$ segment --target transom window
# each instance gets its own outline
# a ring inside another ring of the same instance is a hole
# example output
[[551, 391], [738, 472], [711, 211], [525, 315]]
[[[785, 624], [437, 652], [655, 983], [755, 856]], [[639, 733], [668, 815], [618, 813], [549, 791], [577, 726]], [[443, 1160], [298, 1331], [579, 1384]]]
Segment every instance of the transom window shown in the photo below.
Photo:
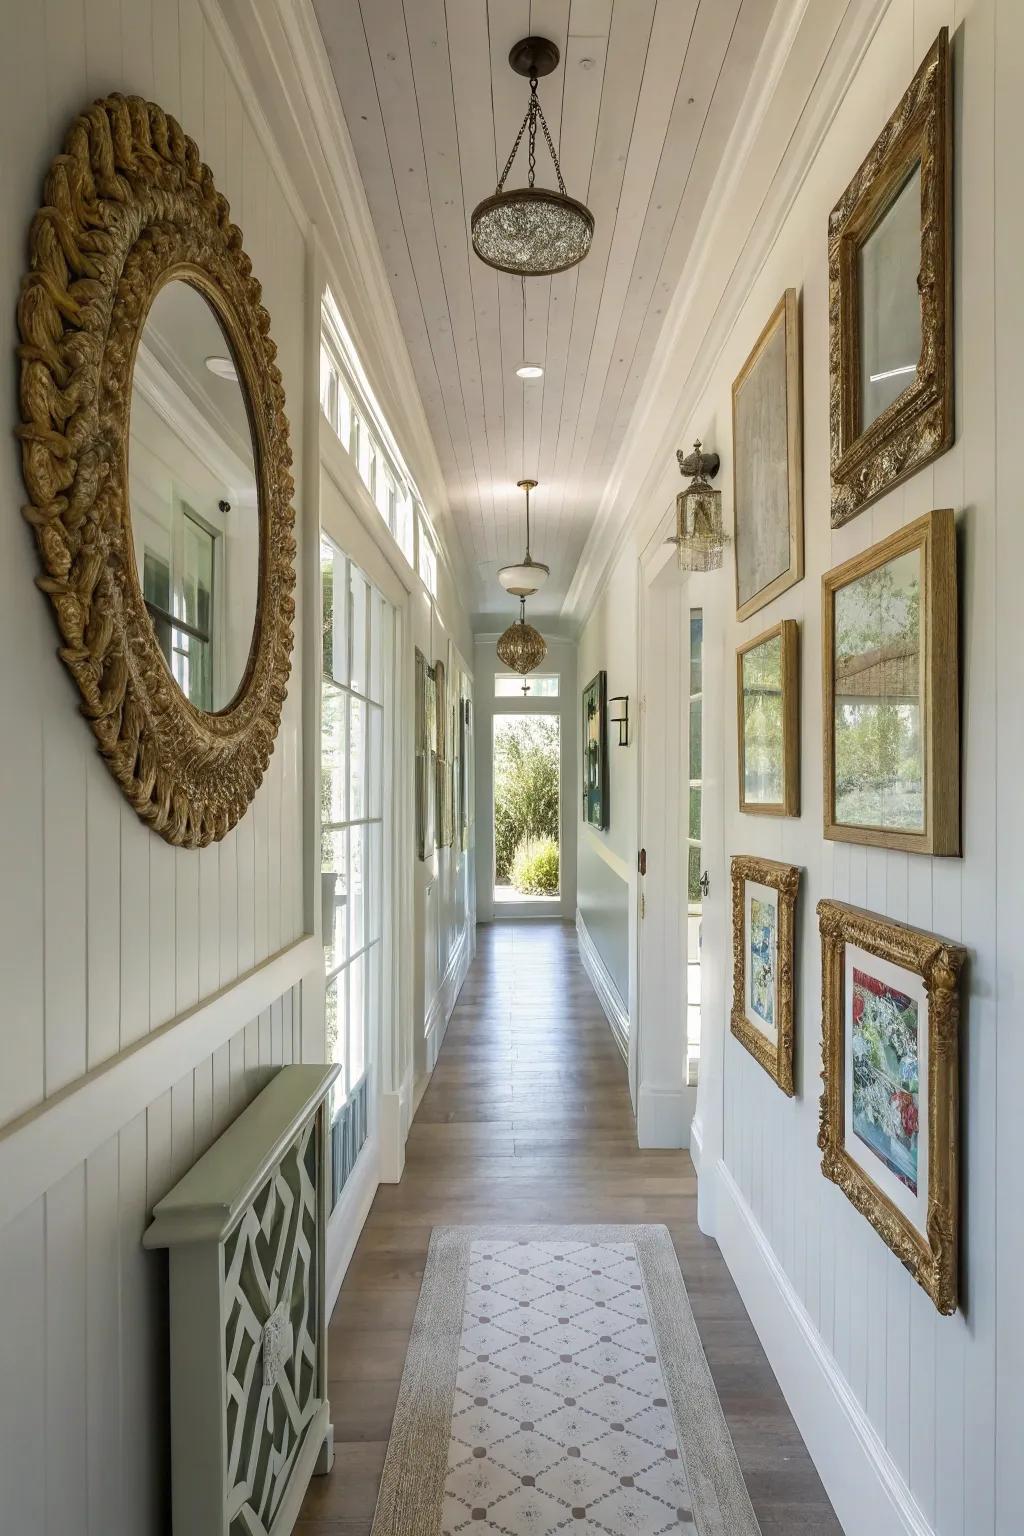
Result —
[[522, 696], [548, 698], [559, 698], [559, 675], [530, 674], [525, 677], [512, 673], [495, 675], [495, 698], [508, 698]]

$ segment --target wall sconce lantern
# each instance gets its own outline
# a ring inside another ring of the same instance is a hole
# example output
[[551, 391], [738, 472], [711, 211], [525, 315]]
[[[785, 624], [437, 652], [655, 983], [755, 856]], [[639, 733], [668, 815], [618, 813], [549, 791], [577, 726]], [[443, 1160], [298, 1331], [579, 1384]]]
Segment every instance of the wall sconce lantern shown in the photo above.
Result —
[[608, 699], [608, 714], [609, 722], [618, 726], [618, 746], [625, 746], [629, 745], [629, 700], [627, 695], [613, 697]]
[[702, 452], [701, 441], [697, 440], [692, 453], [684, 456], [681, 450], [676, 453], [681, 475], [692, 477], [691, 482], [676, 498], [676, 535], [667, 541], [677, 544], [679, 567], [684, 570], [704, 572], [721, 568], [723, 551], [730, 538], [723, 529], [721, 492], [712, 488], [708, 481], [717, 475], [720, 465], [719, 454]]

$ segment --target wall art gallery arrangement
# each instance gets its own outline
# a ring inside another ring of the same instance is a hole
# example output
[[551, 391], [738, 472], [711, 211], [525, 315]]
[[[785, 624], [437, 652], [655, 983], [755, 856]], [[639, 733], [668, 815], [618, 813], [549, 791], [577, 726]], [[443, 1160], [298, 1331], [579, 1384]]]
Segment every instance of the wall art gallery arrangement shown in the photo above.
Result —
[[[832, 213], [828, 233], [832, 526], [837, 528], [949, 447], [953, 440], [950, 56], [945, 28]], [[828, 900], [818, 903], [822, 961], [822, 1082], [819, 1143], [823, 1174], [839, 1186], [945, 1314], [957, 1307], [959, 1030], [962, 947], [880, 916]], [[822, 577], [823, 835], [832, 839], [924, 854], [958, 856], [961, 852], [956, 514], [945, 508], [919, 518]], [[803, 578], [799, 299], [791, 288], [776, 307], [733, 385], [733, 431], [736, 615], [742, 622]], [[794, 1096], [795, 931], [801, 870], [775, 861], [737, 854], [732, 861], [733, 989], [731, 1032], [787, 1095]], [[799, 816], [799, 626], [784, 618], [737, 648], [738, 809], [747, 814]]]

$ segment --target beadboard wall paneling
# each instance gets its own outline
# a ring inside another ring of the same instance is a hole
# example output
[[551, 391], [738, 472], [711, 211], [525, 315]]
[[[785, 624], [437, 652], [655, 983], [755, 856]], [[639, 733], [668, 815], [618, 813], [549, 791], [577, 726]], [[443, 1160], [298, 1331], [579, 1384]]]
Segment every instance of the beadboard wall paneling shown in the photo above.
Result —
[[[302, 931], [300, 759], [301, 725], [298, 654], [271, 766], [249, 813], [221, 843], [200, 852], [175, 850], [150, 832], [128, 806], [95, 751], [72, 688], [55, 654], [58, 639], [45, 599], [33, 585], [38, 566], [31, 530], [15, 512], [24, 499], [16, 448], [10, 440], [0, 471], [7, 515], [0, 523], [0, 601], [8, 658], [0, 688], [8, 724], [0, 769], [0, 800], [7, 809], [0, 828], [0, 972], [5, 978], [4, 1072], [0, 1073], [0, 1127], [295, 939]], [[24, 263], [28, 225], [41, 197], [43, 176], [75, 114], [98, 95], [115, 90], [145, 94], [179, 116], [228, 198], [263, 287], [284, 374], [298, 477], [301, 456], [295, 430], [303, 415], [305, 240], [197, 0], [167, 6], [155, 0], [47, 0], [6, 29], [0, 60], [0, 121], [8, 147], [2, 195], [4, 237], [0, 242], [0, 352], [10, 360], [16, 343], [14, 301]], [[8, 365], [0, 377], [0, 416], [12, 426], [18, 418], [15, 368]]]
[[297, 984], [193, 1071], [187, 1074], [6, 1226], [0, 1241], [0, 1380], [0, 1477], [6, 1530], [29, 1532], [86, 1531], [112, 1536], [139, 1536], [167, 1529], [169, 1484], [167, 1255], [145, 1252], [140, 1241], [154, 1205], [266, 1084], [274, 1069], [301, 1058], [301, 988]]
[[[738, 312], [705, 388], [677, 425], [680, 443], [699, 435], [722, 455], [721, 484], [727, 523], [732, 516], [731, 383], [774, 304], [790, 284], [800, 291], [802, 316], [806, 577], [744, 624], [730, 621], [704, 641], [718, 648], [723, 677], [733, 678], [735, 646], [785, 616], [800, 621], [802, 815], [798, 818], [743, 817], [736, 806], [736, 711], [724, 709], [724, 739], [704, 741], [706, 758], [723, 754], [726, 813], [722, 865], [712, 864], [703, 960], [716, 977], [730, 974], [728, 886], [728, 857], [739, 852], [783, 860], [803, 868], [798, 926], [796, 1098], [788, 1101], [729, 1033], [726, 1014], [705, 1006], [705, 1032], [724, 1035], [723, 1077], [702, 1077], [698, 1109], [706, 1128], [723, 1097], [725, 1165], [820, 1340], [903, 1482], [903, 1502], [935, 1536], [1001, 1536], [1019, 1526], [1024, 1477], [1019, 1450], [1024, 1413], [1018, 1297], [1024, 1250], [1021, 1192], [1020, 873], [1021, 650], [1019, 624], [1021, 563], [1019, 404], [1024, 383], [1024, 338], [1017, 273], [1023, 231], [1013, 144], [1023, 122], [1018, 68], [1024, 21], [1015, 0], [891, 0], [763, 262], [745, 291], [734, 295], [728, 280], [755, 220], [731, 222], [736, 240], [701, 277], [697, 308], [705, 317], [738, 298]], [[835, 897], [942, 934], [969, 947], [961, 1109], [962, 1308], [953, 1318], [942, 1318], [861, 1216], [821, 1174], [816, 1143], [820, 1086], [820, 949], [814, 908], [821, 896]], [[951, 29], [955, 90], [954, 146], [956, 442], [951, 450], [838, 531], [829, 528], [827, 220], [831, 210], [943, 24]], [[932, 508], [956, 508], [961, 619], [963, 859], [931, 858], [822, 839], [820, 575]], [[637, 677], [635, 642], [624, 645], [612, 616], [632, 604], [638, 554], [669, 525], [673, 476], [666, 472], [650, 512], [638, 520], [581, 635], [581, 678], [601, 666], [619, 669], [618, 693]], [[862, 1536], [857, 1491], [841, 1478], [829, 1491], [851, 1536]], [[613, 802], [613, 823], [632, 824], [636, 791], [624, 782]], [[810, 1352], [789, 1361], [796, 1372], [814, 1369]], [[852, 1431], [841, 1455], [858, 1466]], [[722, 578], [732, 586], [730, 551]], [[800, 1425], [813, 1448], [814, 1425]]]

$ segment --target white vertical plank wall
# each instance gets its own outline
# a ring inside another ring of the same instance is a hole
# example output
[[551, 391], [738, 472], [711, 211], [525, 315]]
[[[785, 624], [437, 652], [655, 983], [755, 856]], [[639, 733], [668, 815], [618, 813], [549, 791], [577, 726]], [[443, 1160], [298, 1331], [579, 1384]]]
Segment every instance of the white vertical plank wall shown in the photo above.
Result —
[[[725, 709], [725, 859], [712, 873], [712, 896], [728, 901], [728, 856], [740, 852], [785, 860], [804, 869], [798, 937], [797, 1097], [788, 1101], [728, 1032], [727, 1008], [705, 1025], [724, 1030], [724, 1078], [707, 1091], [721, 1095], [727, 1184], [732, 1242], [755, 1293], [746, 1297], [758, 1322], [756, 1288], [777, 1285], [816, 1336], [814, 1352], [777, 1321], [786, 1308], [777, 1295], [761, 1313], [774, 1364], [809, 1382], [807, 1401], [831, 1395], [816, 1362], [825, 1361], [861, 1429], [874, 1439], [869, 1458], [897, 1489], [891, 1525], [867, 1525], [862, 1494], [849, 1480], [863, 1453], [853, 1427], [832, 1458], [852, 1469], [829, 1487], [851, 1536], [874, 1529], [928, 1536], [1004, 1536], [1023, 1528], [1024, 1340], [1018, 1323], [1024, 1244], [1021, 1117], [1016, 1108], [1024, 1064], [1020, 1019], [1021, 684], [1020, 407], [1024, 352], [1018, 261], [1024, 234], [1018, 156], [1024, 16], [1018, 0], [891, 0], [804, 169], [757, 263], [743, 261], [765, 196], [786, 167], [788, 138], [776, 141], [776, 105], [750, 154], [761, 159], [756, 201], [727, 208], [714, 267], [698, 271], [694, 355], [678, 362], [678, 442], [700, 434], [721, 453], [725, 513], [731, 517], [731, 383], [781, 292], [792, 284], [802, 295], [806, 579], [740, 626], [731, 621], [706, 643], [721, 645], [724, 676], [731, 676], [736, 645], [786, 616], [801, 622], [802, 815], [790, 820], [739, 815], [736, 805], [736, 714]], [[962, 1307], [944, 1319], [840, 1191], [822, 1178], [816, 1143], [820, 1086], [820, 948], [814, 907], [827, 894], [964, 942], [969, 950], [961, 1100]], [[948, 453], [835, 533], [829, 525], [827, 216], [943, 25], [950, 31], [954, 65], [955, 342], [956, 442]], [[957, 511], [961, 621], [963, 859], [924, 857], [822, 840], [820, 580], [822, 573], [934, 507]], [[580, 640], [582, 680], [602, 666], [636, 678], [636, 650], [624, 643], [613, 618], [631, 603], [638, 554], [668, 505], [658, 486], [656, 509], [637, 514], [632, 535], [593, 598]], [[705, 925], [704, 965], [728, 979], [731, 935], [727, 920]], [[620, 770], [613, 837], [629, 837], [636, 790]], [[720, 304], [731, 317], [710, 363], [700, 338]], [[860, 7], [835, 8], [836, 49]], [[813, 72], [792, 85], [809, 93]], [[814, 1423], [800, 1424], [813, 1446]]]
[[[46, 599], [33, 586], [38, 566], [31, 532], [17, 512], [25, 496], [12, 441], [0, 467], [6, 514], [0, 522], [0, 605], [8, 659], [0, 687], [8, 729], [0, 761], [0, 971], [5, 983], [0, 1080], [0, 1130], [302, 935], [301, 705], [296, 648], [292, 681], [269, 771], [249, 813], [223, 843], [199, 852], [171, 849], [137, 820], [97, 755], [56, 651], [57, 638]], [[176, 1076], [143, 1114], [110, 1132], [88, 1157], [0, 1230], [0, 1487], [4, 1530], [134, 1536], [167, 1528], [166, 1258], [142, 1251], [140, 1237], [154, 1203], [302, 1044], [299, 984], [205, 1060]], [[199, 0], [47, 0], [5, 27], [0, 60], [0, 119], [7, 144], [2, 189], [0, 352], [10, 362], [16, 344], [14, 302], [45, 171], [76, 112], [109, 90], [145, 94], [182, 118], [232, 206], [271, 315], [294, 431], [303, 418], [306, 238], [260, 140]], [[0, 417], [12, 426], [18, 418], [15, 368], [0, 369]], [[293, 441], [298, 481], [302, 443]]]

